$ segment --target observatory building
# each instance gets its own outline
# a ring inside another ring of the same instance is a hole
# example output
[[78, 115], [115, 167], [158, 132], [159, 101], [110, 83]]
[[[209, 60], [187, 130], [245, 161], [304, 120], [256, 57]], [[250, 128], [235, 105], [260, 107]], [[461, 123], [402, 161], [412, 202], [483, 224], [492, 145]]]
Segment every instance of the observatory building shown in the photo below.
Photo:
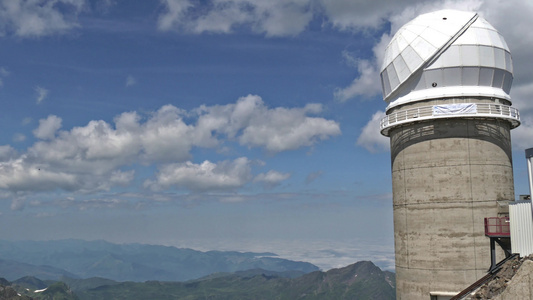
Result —
[[381, 79], [384, 99], [388, 104], [385, 117], [381, 121], [381, 134], [390, 137], [393, 197], [397, 291], [397, 300], [448, 299], [486, 274], [491, 264], [489, 240], [484, 233], [484, 218], [501, 216], [508, 213], [502, 202], [514, 200], [514, 189], [510, 130], [520, 125], [519, 111], [513, 108], [509, 94], [513, 78], [513, 69], [510, 51], [503, 37], [484, 19], [474, 12], [444, 10], [421, 15], [399, 29], [386, 49], [381, 72]]

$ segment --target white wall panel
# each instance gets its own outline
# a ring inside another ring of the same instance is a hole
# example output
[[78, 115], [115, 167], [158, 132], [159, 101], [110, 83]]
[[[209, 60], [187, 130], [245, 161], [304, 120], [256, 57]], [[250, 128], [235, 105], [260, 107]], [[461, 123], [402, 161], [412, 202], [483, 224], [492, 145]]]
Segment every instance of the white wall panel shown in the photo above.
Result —
[[515, 201], [509, 205], [511, 240], [511, 249], [513, 253], [518, 253], [522, 257], [529, 255], [533, 253], [533, 219], [531, 205], [531, 201]]

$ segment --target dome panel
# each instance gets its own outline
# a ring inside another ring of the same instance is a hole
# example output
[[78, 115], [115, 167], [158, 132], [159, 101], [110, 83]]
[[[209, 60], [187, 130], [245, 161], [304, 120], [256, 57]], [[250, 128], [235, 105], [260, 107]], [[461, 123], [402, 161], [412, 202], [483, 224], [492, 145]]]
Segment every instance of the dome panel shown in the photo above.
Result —
[[394, 43], [391, 47], [390, 52], [391, 50], [393, 61], [400, 53], [400, 52], [399, 48], [398, 43]]
[[458, 46], [453, 46], [452, 44], [452, 46], [448, 48], [448, 50], [443, 53], [439, 59], [443, 59], [443, 67], [461, 66], [461, 54]]
[[391, 87], [390, 85], [388, 73], [386, 69], [381, 73], [382, 88], [384, 94], [387, 94], [391, 92]]
[[407, 28], [403, 31], [402, 32], [401, 37], [405, 39], [409, 44], [413, 42], [414, 40], [418, 35]]
[[510, 53], [506, 51], [505, 54], [505, 62], [506, 70], [512, 73], [513, 73], [513, 69], [512, 58]]
[[501, 35], [497, 32], [493, 30], [489, 30], [487, 31], [490, 37], [491, 43], [493, 46], [498, 48], [505, 49], [504, 44], [503, 44]]
[[[388, 75], [391, 91], [383, 94], [387, 98], [425, 64], [429, 61], [441, 50], [458, 37], [460, 32], [462, 32], [466, 25], [474, 21], [477, 15], [471, 12], [461, 12], [446, 10], [433, 14], [428, 14], [420, 16], [402, 27], [395, 35], [387, 47], [382, 67], [382, 71], [386, 69]], [[398, 81], [394, 78], [390, 67], [400, 54], [410, 73], [405, 73], [400, 61], [396, 62], [395, 71]], [[412, 53], [404, 53], [404, 51], [415, 52], [417, 55], [413, 57]], [[418, 63], [418, 58], [422, 59], [422, 63]]]
[[489, 29], [495, 31], [497, 30], [488, 22], [483, 18], [478, 18], [472, 25], [471, 27], [474, 28], [484, 28]]
[[411, 73], [404, 60], [402, 56], [400, 55], [394, 59], [393, 64], [398, 75], [399, 82], [403, 82]]
[[447, 68], [443, 69], [444, 85], [445, 86], [456, 86], [461, 85], [462, 79], [462, 72], [461, 68], [457, 67], [453, 68]]
[[494, 71], [494, 75], [492, 85], [493, 87], [502, 88], [503, 86], [503, 82], [505, 74], [505, 71], [500, 69], [495, 69]]
[[478, 66], [480, 65], [479, 58], [479, 50], [477, 46], [471, 45], [465, 45], [461, 46], [461, 57], [462, 59], [461, 64], [464, 66]]
[[505, 69], [505, 52], [503, 49], [499, 48], [494, 48], [494, 55], [495, 63], [495, 67], [501, 69]]
[[400, 104], [435, 97], [441, 93], [440, 97], [454, 96], [481, 95], [511, 100], [508, 94], [512, 80], [512, 58], [504, 39], [488, 22], [473, 12], [465, 12], [450, 10], [443, 10], [419, 16], [399, 29], [387, 47], [382, 67], [382, 83], [384, 100], [389, 102], [388, 109]]
[[490, 35], [490, 31], [484, 28], [472, 28], [473, 32], [474, 30], [477, 38], [477, 44], [480, 45], [488, 45], [493, 46], [492, 40]]
[[477, 38], [476, 32], [477, 31], [472, 28], [470, 28], [464, 32], [454, 43], [455, 44], [468, 45], [475, 45], [479, 44], [479, 42]]
[[387, 71], [391, 88], [392, 89], [396, 88], [399, 84], [399, 79], [393, 64], [391, 64], [387, 67]]
[[418, 69], [424, 61], [418, 54], [419, 53], [415, 52], [411, 46], [408, 46], [402, 53], [401, 55], [406, 63], [411, 73]]
[[512, 74], [508, 73], [506, 73], [504, 79], [503, 87], [502, 87], [504, 91], [508, 94], [510, 93], [511, 88], [513, 80], [513, 78]]
[[409, 46], [409, 42], [407, 42], [403, 36], [398, 36], [398, 38], [396, 39], [400, 52], [401, 52], [406, 48]]
[[419, 55], [424, 61], [428, 60], [431, 56], [433, 54], [439, 49], [425, 40], [423, 37], [419, 36], [412, 42], [412, 46], [413, 48]]
[[481, 69], [480, 67], [479, 81], [479, 85], [482, 86], [490, 86], [492, 85], [494, 69], [490, 68], [482, 67]]
[[429, 70], [425, 72], [424, 73], [425, 80], [426, 84], [426, 89], [430, 89], [438, 87], [441, 87], [443, 84], [443, 78], [442, 69], [435, 69], [433, 70]]
[[462, 71], [462, 84], [465, 86], [478, 86], [479, 84], [479, 67], [464, 67]]
[[489, 67], [493, 67], [495, 66], [494, 55], [494, 51], [493, 47], [485, 46], [481, 46], [479, 47], [480, 59], [480, 65], [483, 66]]
[[428, 27], [422, 32], [421, 36], [429, 43], [436, 48], [438, 48], [442, 46], [442, 42], [444, 41], [448, 41], [451, 37], [450, 35], [446, 35], [435, 29], [430, 27]]

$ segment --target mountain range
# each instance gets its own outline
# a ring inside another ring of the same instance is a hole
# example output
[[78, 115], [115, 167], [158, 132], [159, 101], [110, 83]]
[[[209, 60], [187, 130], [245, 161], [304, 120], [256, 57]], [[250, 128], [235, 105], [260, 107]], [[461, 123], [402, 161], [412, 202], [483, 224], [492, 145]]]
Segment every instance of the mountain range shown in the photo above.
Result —
[[0, 241], [0, 299], [26, 300], [31, 299], [93, 300], [104, 299], [199, 299], [278, 299], [377, 299], [390, 300], [395, 299], [395, 273], [383, 271], [369, 261], [358, 262], [349, 266], [322, 272], [313, 264], [279, 258], [276, 254], [268, 252], [261, 253], [226, 251], [203, 251], [164, 246], [137, 244], [114, 244], [103, 241], [87, 241], [71, 239], [51, 241]]
[[254, 269], [260, 269], [277, 272], [291, 272], [295, 276], [315, 271], [319, 268], [311, 263], [293, 261], [277, 257], [275, 253], [261, 253], [226, 251], [209, 251], [205, 252], [194, 250], [167, 246], [136, 244], [114, 244], [104, 241], [87, 241], [70, 239], [51, 241], [0, 241], [0, 276], [10, 280], [15, 280], [24, 276], [34, 276], [42, 280], [50, 279], [57, 280], [62, 277], [75, 278], [83, 278], [100, 277], [118, 281], [128, 281], [141, 282], [149, 280], [168, 281], [185, 281], [200, 278], [215, 273], [225, 272], [229, 273]]
[[1, 285], [10, 285], [3, 290], [17, 290], [18, 296], [11, 291], [9, 299], [17, 300], [26, 299], [54, 299], [73, 300], [126, 299], [130, 300], [143, 299], [186, 299], [191, 300], [210, 299], [214, 300], [225, 299], [288, 300], [298, 299], [313, 300], [332, 300], [355, 299], [390, 300], [395, 299], [395, 280], [394, 273], [382, 271], [371, 262], [367, 261], [362, 261], [343, 268], [333, 269], [326, 272], [316, 271], [294, 278], [288, 278], [280, 276], [275, 272], [258, 269], [240, 272], [211, 275], [205, 278], [183, 282], [164, 282], [160, 281], [134, 282], [118, 282], [101, 278], [80, 279], [62, 278], [62, 282], [48, 283], [32, 277], [25, 277], [11, 283], [4, 280]]

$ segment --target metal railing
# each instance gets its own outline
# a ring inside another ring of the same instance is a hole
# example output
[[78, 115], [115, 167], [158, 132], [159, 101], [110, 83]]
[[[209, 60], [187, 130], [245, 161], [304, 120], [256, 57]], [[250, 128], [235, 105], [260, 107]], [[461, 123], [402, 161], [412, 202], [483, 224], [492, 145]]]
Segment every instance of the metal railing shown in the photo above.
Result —
[[507, 217], [489, 217], [484, 219], [485, 231], [485, 236], [494, 237], [506, 237], [510, 236], [510, 225], [509, 218]]
[[380, 123], [380, 129], [382, 134], [387, 135], [390, 128], [403, 124], [408, 123], [425, 120], [445, 118], [460, 118], [469, 117], [492, 118], [498, 118], [505, 119], [510, 122], [513, 128], [518, 127], [520, 123], [520, 118], [519, 111], [515, 108], [507, 105], [484, 103], [476, 103], [476, 110], [473, 112], [442, 114], [444, 113], [434, 114], [434, 106], [427, 106], [403, 110], [392, 113], [383, 118]]

